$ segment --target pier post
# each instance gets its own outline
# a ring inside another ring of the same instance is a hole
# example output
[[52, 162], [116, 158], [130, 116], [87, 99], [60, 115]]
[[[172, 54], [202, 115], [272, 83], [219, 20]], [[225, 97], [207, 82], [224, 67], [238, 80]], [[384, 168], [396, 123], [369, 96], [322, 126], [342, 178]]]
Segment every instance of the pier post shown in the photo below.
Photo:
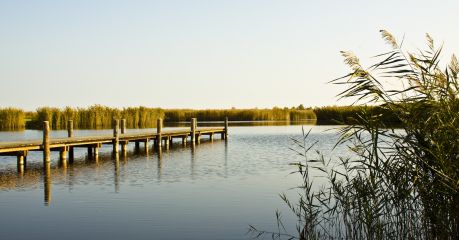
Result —
[[165, 146], [168, 151], [170, 147], [170, 142], [169, 137], [166, 137], [164, 140]]
[[185, 146], [186, 146], [187, 142], [187, 137], [185, 136], [186, 137], [182, 137], [182, 145]]
[[67, 157], [66, 155], [67, 151], [63, 149], [59, 151], [60, 153], [60, 160], [62, 161], [66, 161]]
[[24, 165], [24, 156], [19, 154], [18, 156], [17, 154], [17, 164], [20, 165]]
[[44, 121], [43, 124], [43, 157], [44, 163], [46, 163], [50, 162], [50, 146], [49, 131], [50, 133], [49, 121]]
[[[68, 133], [68, 137], [71, 138], [74, 136], [73, 133], [73, 120], [69, 120], [68, 122], [67, 129]], [[68, 150], [69, 162], [73, 162], [74, 158], [74, 148], [70, 146]]]
[[126, 119], [121, 119], [121, 134], [125, 134], [126, 132]]
[[214, 134], [212, 132], [209, 136], [211, 142], [213, 142], [214, 138]]
[[68, 120], [67, 130], [68, 134], [68, 137], [71, 138], [73, 137], [73, 120]]
[[19, 174], [22, 175], [23, 175], [25, 170], [26, 162], [28, 152], [26, 149], [25, 151], [21, 151], [17, 153], [17, 169]]
[[163, 124], [163, 122], [161, 118], [158, 118], [157, 121], [157, 133], [156, 144], [158, 149], [162, 148], [161, 147], [162, 135], [161, 135]]
[[[135, 143], [135, 153], [138, 153], [140, 150], [140, 143], [141, 142], [137, 141]], [[146, 141], [148, 142], [148, 138]], [[148, 145], [147, 143], [146, 147]]]
[[[25, 160], [24, 162], [24, 156], [20, 154], [18, 154], [17, 157], [17, 162], [18, 172], [24, 171], [23, 170], [24, 164]], [[20, 170], [22, 171], [19, 171]]]
[[119, 121], [120, 120], [116, 119], [114, 121], [114, 129], [113, 136], [114, 134], [113, 147], [113, 153], [118, 154], [119, 150]]
[[101, 146], [101, 144], [99, 143], [95, 145], [93, 154], [94, 156], [94, 158], [97, 162], [99, 155], [99, 149]]
[[145, 141], [145, 147], [144, 145], [145, 153], [148, 154], [149, 152], [149, 141], [148, 137]]
[[196, 134], [197, 120], [196, 118], [192, 118], [191, 121], [191, 127], [190, 125], [191, 131], [191, 144], [193, 144], [193, 146], [196, 142]]
[[60, 149], [59, 150], [59, 158], [60, 164], [64, 167], [68, 166], [67, 165], [67, 152], [68, 148], [69, 147], [65, 146]]
[[89, 147], [88, 148], [88, 159], [93, 159], [93, 147], [91, 146]]
[[121, 150], [123, 155], [126, 155], [127, 151], [127, 149], [128, 141], [122, 141], [121, 144]]
[[224, 130], [224, 135], [223, 135], [225, 140], [227, 139], [228, 135], [228, 128], [229, 124], [228, 121], [228, 117], [225, 117], [225, 123], [224, 121], [225, 125]]

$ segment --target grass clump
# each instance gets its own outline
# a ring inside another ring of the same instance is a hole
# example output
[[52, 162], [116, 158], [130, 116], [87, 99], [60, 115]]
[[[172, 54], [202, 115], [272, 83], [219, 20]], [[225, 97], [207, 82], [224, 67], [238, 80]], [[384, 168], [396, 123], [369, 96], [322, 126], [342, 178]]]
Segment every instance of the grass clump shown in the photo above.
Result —
[[[339, 97], [355, 99], [356, 104], [369, 104], [378, 106], [385, 111], [393, 113], [400, 123], [397, 128], [386, 124], [382, 115], [363, 107], [357, 112], [357, 122], [341, 129], [340, 138], [337, 144], [346, 146], [354, 153], [349, 158], [325, 156], [319, 152], [313, 153], [314, 143], [305, 132], [302, 139], [294, 139], [295, 151], [305, 159], [294, 164], [298, 168], [297, 172], [302, 178], [302, 183], [298, 189], [299, 201], [292, 201], [282, 194], [282, 197], [297, 219], [297, 233], [286, 232], [278, 216], [278, 231], [267, 232], [251, 227], [249, 231], [259, 238], [268, 235], [274, 239], [459, 239], [459, 84], [458, 79], [459, 65], [455, 56], [442, 68], [440, 63], [441, 47], [436, 49], [433, 39], [427, 34], [427, 49], [413, 53], [404, 51], [392, 35], [386, 31], [381, 31], [383, 38], [391, 45], [391, 50], [376, 57], [376, 63], [365, 69], [356, 56], [348, 52], [342, 52], [346, 63], [351, 69], [350, 73], [332, 82], [347, 86]], [[328, 183], [320, 187], [314, 186], [314, 177], [324, 177]], [[393, 87], [389, 88], [385, 81], [390, 82]]]

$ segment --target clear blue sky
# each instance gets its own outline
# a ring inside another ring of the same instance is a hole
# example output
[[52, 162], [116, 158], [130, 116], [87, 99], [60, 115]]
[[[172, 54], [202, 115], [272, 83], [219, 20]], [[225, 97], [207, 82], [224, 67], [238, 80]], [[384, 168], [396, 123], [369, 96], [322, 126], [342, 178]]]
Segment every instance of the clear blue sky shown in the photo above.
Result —
[[341, 89], [326, 82], [347, 72], [339, 54], [339, 50], [352, 50], [364, 60], [386, 49], [377, 30], [386, 28], [399, 38], [406, 34], [406, 47], [413, 49], [424, 47], [424, 33], [428, 32], [439, 42], [445, 42], [445, 54], [459, 53], [459, 32], [457, 28], [459, 21], [459, 1], [322, 1], [270, 0], [146, 1], [105, 1], [89, 0], [67, 1], [45, 1], [0, 0], [0, 107], [12, 106], [32, 110], [39, 106], [84, 106], [99, 104], [117, 107], [142, 105], [152, 107], [175, 108], [240, 108], [305, 105], [314, 106], [337, 104], [335, 96]]

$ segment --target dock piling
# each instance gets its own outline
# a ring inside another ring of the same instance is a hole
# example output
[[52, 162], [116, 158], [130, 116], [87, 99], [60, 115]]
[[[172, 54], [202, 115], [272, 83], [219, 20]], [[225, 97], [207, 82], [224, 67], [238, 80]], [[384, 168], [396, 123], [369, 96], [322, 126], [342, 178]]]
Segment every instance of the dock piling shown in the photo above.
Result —
[[125, 134], [126, 132], [126, 119], [121, 119], [121, 134]]
[[68, 137], [71, 138], [73, 137], [73, 120], [68, 120], [67, 130], [68, 134]]
[[196, 143], [196, 134], [197, 120], [196, 118], [192, 118], [191, 121], [191, 127], [190, 125], [191, 131], [191, 143], [194, 144]]
[[[73, 120], [69, 120], [68, 123], [67, 128], [68, 134], [68, 138], [73, 138], [74, 134], [73, 136]], [[69, 162], [73, 162], [74, 158], [74, 149], [71, 145], [68, 150], [68, 154]]]
[[94, 148], [94, 150], [93, 155], [95, 160], [98, 160], [99, 154], [99, 149], [101, 146], [101, 144], [96, 144]]
[[121, 150], [123, 155], [125, 155], [127, 153], [127, 149], [128, 141], [121, 141]]
[[119, 150], [119, 126], [120, 124], [118, 119], [115, 119], [114, 122], [114, 133], [113, 148], [113, 152], [116, 154], [118, 154]]
[[163, 146], [161, 146], [162, 136], [161, 134], [163, 125], [163, 120], [160, 118], [158, 118], [157, 121], [157, 133], [156, 144], [158, 149], [159, 149]]
[[224, 130], [224, 139], [226, 140], [228, 136], [228, 128], [229, 126], [228, 117], [225, 117], [225, 120], [224, 125], [225, 123]]
[[50, 162], [50, 146], [49, 131], [50, 133], [49, 121], [44, 121], [43, 124], [43, 145], [42, 143], [43, 151], [43, 159], [45, 163]]
[[66, 163], [67, 157], [67, 153], [68, 147], [65, 146], [65, 147], [60, 148], [59, 151], [59, 160], [61, 161], [65, 161]]

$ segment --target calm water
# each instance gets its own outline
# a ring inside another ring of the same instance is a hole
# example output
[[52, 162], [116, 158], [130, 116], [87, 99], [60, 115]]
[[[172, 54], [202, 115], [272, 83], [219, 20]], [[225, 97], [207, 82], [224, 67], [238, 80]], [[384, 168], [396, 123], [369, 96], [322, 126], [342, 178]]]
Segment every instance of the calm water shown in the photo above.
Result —
[[[242, 127], [230, 127], [230, 136], [227, 142], [217, 139], [212, 143], [203, 138], [202, 143], [195, 148], [181, 146], [178, 142], [169, 150], [163, 150], [161, 154], [150, 149], [149, 153], [133, 154], [134, 145], [130, 143], [128, 155], [117, 160], [111, 158], [111, 147], [104, 146], [97, 161], [87, 159], [86, 150], [77, 149], [75, 163], [65, 168], [58, 166], [58, 153], [53, 153], [50, 175], [44, 174], [40, 152], [29, 153], [26, 173], [22, 176], [16, 172], [16, 159], [12, 157], [0, 157], [0, 239], [248, 239], [247, 231], [249, 223], [264, 230], [276, 230], [275, 209], [283, 211], [283, 218], [290, 232], [295, 232], [295, 221], [277, 194], [285, 192], [294, 197], [296, 190], [288, 190], [299, 183], [299, 176], [288, 174], [296, 169], [288, 164], [302, 159], [289, 149], [292, 145], [290, 138], [301, 138], [301, 126], [246, 126]], [[331, 149], [336, 139], [336, 131], [326, 131], [331, 126], [305, 126], [312, 129], [310, 140], [320, 140], [318, 148], [326, 151]], [[0, 132], [0, 141], [40, 138], [42, 132], [28, 130], [23, 132]], [[75, 131], [75, 136], [94, 135], [112, 132], [108, 130], [89, 131]], [[53, 131], [52, 137], [66, 136], [66, 131]], [[345, 155], [346, 151], [338, 149], [333, 154]]]

